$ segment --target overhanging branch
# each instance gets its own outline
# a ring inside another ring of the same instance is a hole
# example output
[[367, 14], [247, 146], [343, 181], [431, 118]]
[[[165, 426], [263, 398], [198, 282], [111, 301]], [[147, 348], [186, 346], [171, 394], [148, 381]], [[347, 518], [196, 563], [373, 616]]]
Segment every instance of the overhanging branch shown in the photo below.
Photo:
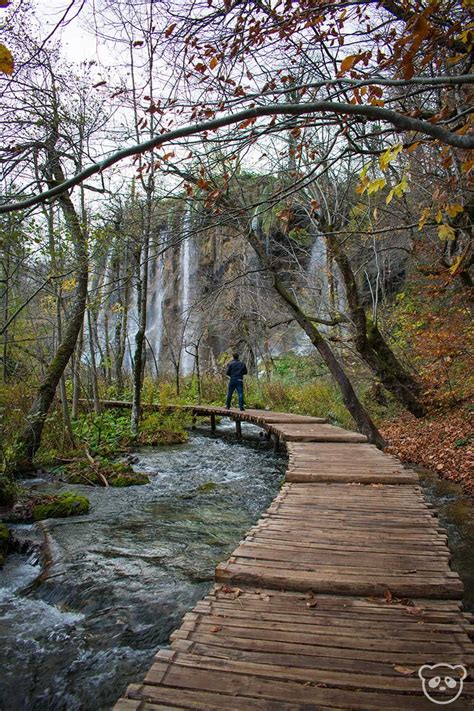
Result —
[[[60, 195], [81, 183], [86, 179], [101, 172], [124, 159], [150, 151], [175, 140], [233, 125], [266, 116], [276, 117], [280, 115], [301, 116], [317, 113], [358, 116], [369, 121], [379, 121], [391, 125], [399, 131], [409, 131], [433, 138], [453, 147], [465, 149], [474, 149], [474, 134], [463, 135], [450, 131], [439, 125], [401, 114], [393, 110], [377, 106], [326, 101], [294, 104], [289, 103], [258, 106], [217, 118], [183, 126], [163, 133], [149, 140], [115, 152], [103, 160], [89, 166], [72, 177], [46, 191], [21, 201], [0, 205], [0, 215], [30, 207]], [[474, 84], [474, 75], [465, 75], [463, 84]]]

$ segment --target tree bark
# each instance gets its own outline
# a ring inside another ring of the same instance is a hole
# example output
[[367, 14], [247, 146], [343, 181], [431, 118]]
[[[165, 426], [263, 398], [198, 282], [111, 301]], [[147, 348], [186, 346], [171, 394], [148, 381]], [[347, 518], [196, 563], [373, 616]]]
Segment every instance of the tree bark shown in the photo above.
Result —
[[[88, 262], [87, 245], [81, 224], [73, 204], [68, 194], [64, 192], [59, 198], [66, 222], [74, 239], [77, 263], [76, 279], [77, 283], [74, 302], [67, 320], [67, 327], [53, 359], [49, 365], [45, 377], [39, 386], [27, 417], [27, 423], [19, 441], [21, 449], [19, 468], [24, 470], [32, 467], [33, 459], [40, 445], [45, 420], [55, 395], [56, 389], [75, 348], [79, 332], [82, 326], [86, 304], [88, 281]], [[50, 157], [54, 181], [58, 184], [64, 182], [65, 177], [56, 152], [52, 150]]]
[[281, 297], [320, 354], [338, 385], [347, 408], [354, 419], [360, 432], [366, 435], [369, 441], [382, 448], [386, 445], [383, 438], [358, 398], [347, 375], [326, 341], [313, 324], [307, 318], [292, 295], [286, 287], [282, 279], [266, 254], [263, 246], [255, 233], [250, 228], [247, 232], [247, 238], [259, 257], [263, 265], [271, 275], [274, 289]]
[[410, 375], [397, 358], [379, 330], [376, 324], [368, 320], [363, 306], [360, 300], [356, 280], [349, 259], [335, 237], [330, 239], [332, 253], [343, 277], [349, 310], [355, 333], [355, 345], [360, 355], [389, 392], [407, 409], [418, 418], [426, 415], [426, 409], [420, 398], [421, 387], [414, 377]]

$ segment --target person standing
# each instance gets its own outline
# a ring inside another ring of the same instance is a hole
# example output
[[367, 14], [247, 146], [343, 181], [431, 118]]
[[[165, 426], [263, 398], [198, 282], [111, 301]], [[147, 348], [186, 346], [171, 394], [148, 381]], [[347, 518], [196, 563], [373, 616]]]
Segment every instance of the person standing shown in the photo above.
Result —
[[227, 365], [226, 374], [230, 379], [228, 384], [226, 408], [230, 409], [232, 397], [234, 390], [237, 390], [239, 409], [244, 412], [243, 378], [248, 373], [245, 363], [239, 360], [239, 353], [233, 353], [233, 360]]

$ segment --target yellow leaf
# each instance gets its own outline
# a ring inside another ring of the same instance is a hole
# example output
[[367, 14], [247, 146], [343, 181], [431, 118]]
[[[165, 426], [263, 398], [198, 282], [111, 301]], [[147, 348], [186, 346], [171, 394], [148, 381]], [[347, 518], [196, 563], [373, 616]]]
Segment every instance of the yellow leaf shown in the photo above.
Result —
[[463, 255], [458, 255], [451, 266], [450, 266], [449, 270], [452, 275], [456, 275], [457, 272], [463, 260]]
[[359, 183], [356, 187], [355, 189], [356, 193], [362, 195], [365, 191], [370, 183], [369, 179], [365, 176], [363, 177], [362, 177]]
[[441, 223], [443, 218], [441, 209], [440, 211], [439, 209], [436, 214], [436, 219], [437, 223]]
[[392, 200], [394, 196], [401, 197], [408, 189], [408, 184], [407, 179], [405, 174], [401, 181], [391, 189], [386, 199], [386, 204], [389, 204]]
[[375, 193], [386, 185], [386, 181], [384, 178], [378, 178], [368, 184], [367, 191], [369, 195]]
[[431, 209], [427, 207], [422, 211], [418, 225], [418, 229], [421, 230], [424, 226], [431, 213]]
[[437, 227], [438, 235], [441, 240], [451, 240], [455, 238], [455, 232], [453, 228], [449, 225], [445, 223], [442, 224]]
[[383, 153], [379, 156], [379, 164], [381, 169], [385, 171], [388, 166], [396, 157], [402, 149], [402, 144], [399, 143], [389, 148]]
[[14, 64], [13, 57], [10, 51], [7, 47], [0, 43], [0, 72], [6, 74], [11, 75], [13, 72]]
[[357, 55], [350, 55], [344, 58], [342, 62], [341, 63], [341, 71], [344, 72], [350, 70], [358, 60], [359, 60], [361, 56], [360, 54], [355, 54]]
[[210, 68], [210, 69], [214, 69], [218, 64], [219, 59], [218, 61], [217, 57], [213, 56], [211, 59], [209, 64]]
[[470, 159], [465, 161], [461, 164], [461, 171], [466, 174], [468, 174], [474, 167], [474, 160]]
[[453, 218], [464, 210], [463, 206], [459, 204], [450, 204], [445, 206], [445, 211], [449, 217]]

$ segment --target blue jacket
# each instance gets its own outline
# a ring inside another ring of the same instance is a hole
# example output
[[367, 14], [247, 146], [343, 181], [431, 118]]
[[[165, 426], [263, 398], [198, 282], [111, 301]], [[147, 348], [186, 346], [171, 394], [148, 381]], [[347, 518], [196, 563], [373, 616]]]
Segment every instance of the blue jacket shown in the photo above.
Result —
[[245, 364], [239, 360], [234, 359], [229, 363], [227, 367], [226, 374], [228, 376], [232, 379], [243, 379], [243, 376], [247, 374], [247, 369]]

